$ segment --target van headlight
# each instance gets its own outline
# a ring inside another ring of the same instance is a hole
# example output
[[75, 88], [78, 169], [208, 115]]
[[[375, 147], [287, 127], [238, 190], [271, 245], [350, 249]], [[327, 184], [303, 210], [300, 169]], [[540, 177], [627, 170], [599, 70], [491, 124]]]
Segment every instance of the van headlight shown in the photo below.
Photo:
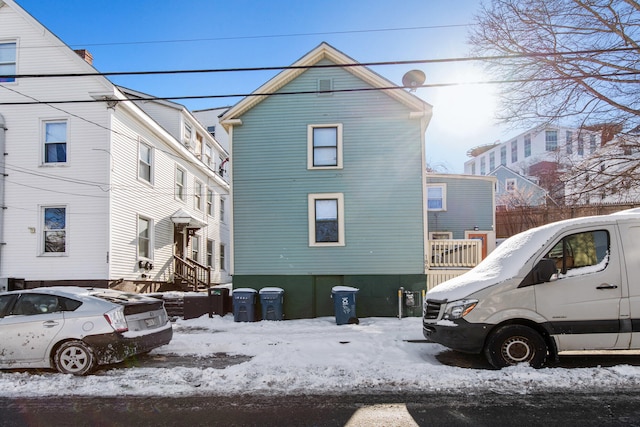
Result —
[[459, 319], [467, 315], [477, 304], [479, 300], [459, 300], [451, 303], [447, 305], [443, 318], [446, 320], [450, 320]]

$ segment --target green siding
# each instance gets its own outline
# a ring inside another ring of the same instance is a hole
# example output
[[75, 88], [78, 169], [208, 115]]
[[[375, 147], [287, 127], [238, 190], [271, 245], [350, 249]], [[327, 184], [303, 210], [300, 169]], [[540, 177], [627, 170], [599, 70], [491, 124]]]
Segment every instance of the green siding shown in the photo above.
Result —
[[447, 188], [446, 199], [446, 211], [428, 211], [428, 232], [445, 231], [453, 232], [453, 239], [463, 239], [465, 230], [473, 230], [476, 225], [481, 230], [491, 230], [493, 226], [493, 182], [488, 180], [468, 179], [456, 177], [440, 177], [436, 178], [427, 176], [427, 184], [446, 183]]
[[234, 277], [234, 287], [239, 288], [247, 287], [259, 290], [265, 287], [281, 287], [284, 291], [284, 303], [283, 310], [285, 319], [320, 317], [334, 315], [334, 308], [331, 296], [331, 290], [333, 286], [351, 286], [359, 289], [356, 295], [356, 313], [358, 317], [384, 316], [391, 317], [398, 315], [398, 292], [401, 286], [406, 290], [419, 291], [426, 290], [426, 277], [422, 274], [415, 275], [369, 275], [337, 276], [325, 275], [316, 276], [304, 275], [248, 276], [243, 275]]
[[[233, 166], [234, 239], [235, 277], [245, 275], [352, 275], [375, 274], [422, 274], [424, 270], [421, 133], [419, 120], [410, 120], [408, 108], [380, 91], [337, 93], [330, 96], [318, 96], [314, 94], [271, 96], [241, 116], [243, 124], [234, 128], [232, 154]], [[346, 246], [342, 247], [309, 247], [308, 232], [307, 194], [327, 192], [344, 193]], [[343, 170], [307, 171], [307, 124], [343, 123]], [[318, 78], [333, 78], [334, 89], [367, 87], [365, 83], [343, 69], [310, 69], [281, 89], [281, 92], [315, 91]]]

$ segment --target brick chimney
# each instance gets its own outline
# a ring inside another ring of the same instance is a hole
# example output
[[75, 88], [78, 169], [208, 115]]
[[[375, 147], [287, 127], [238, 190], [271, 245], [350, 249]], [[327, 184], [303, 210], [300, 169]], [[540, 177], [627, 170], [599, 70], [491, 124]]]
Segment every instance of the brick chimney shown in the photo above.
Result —
[[93, 57], [91, 53], [87, 50], [83, 49], [74, 50], [74, 51], [89, 64], [92, 65], [93, 63]]

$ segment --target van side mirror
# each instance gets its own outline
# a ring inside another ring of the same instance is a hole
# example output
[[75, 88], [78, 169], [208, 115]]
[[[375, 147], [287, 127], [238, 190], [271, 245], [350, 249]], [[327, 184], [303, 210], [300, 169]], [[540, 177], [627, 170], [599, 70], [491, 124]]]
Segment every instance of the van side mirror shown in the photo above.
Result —
[[557, 273], [556, 265], [554, 260], [547, 258], [543, 258], [535, 265], [531, 271], [523, 280], [518, 287], [524, 287], [546, 282], [550, 281], [552, 276]]
[[554, 260], [547, 258], [542, 258], [538, 263], [533, 269], [533, 278], [535, 283], [544, 283], [549, 281], [553, 275], [557, 273], [556, 264]]

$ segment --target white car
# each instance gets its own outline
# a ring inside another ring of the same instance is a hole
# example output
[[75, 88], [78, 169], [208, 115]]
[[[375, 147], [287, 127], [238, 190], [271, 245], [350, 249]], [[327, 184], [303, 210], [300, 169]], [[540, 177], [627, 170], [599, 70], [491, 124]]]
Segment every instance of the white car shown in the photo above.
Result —
[[31, 368], [54, 368], [63, 373], [81, 375], [89, 373], [98, 365], [117, 363], [137, 354], [146, 353], [157, 347], [170, 343], [173, 331], [162, 300], [138, 294], [127, 293], [108, 289], [59, 286], [22, 290], [0, 293], [0, 369]]

